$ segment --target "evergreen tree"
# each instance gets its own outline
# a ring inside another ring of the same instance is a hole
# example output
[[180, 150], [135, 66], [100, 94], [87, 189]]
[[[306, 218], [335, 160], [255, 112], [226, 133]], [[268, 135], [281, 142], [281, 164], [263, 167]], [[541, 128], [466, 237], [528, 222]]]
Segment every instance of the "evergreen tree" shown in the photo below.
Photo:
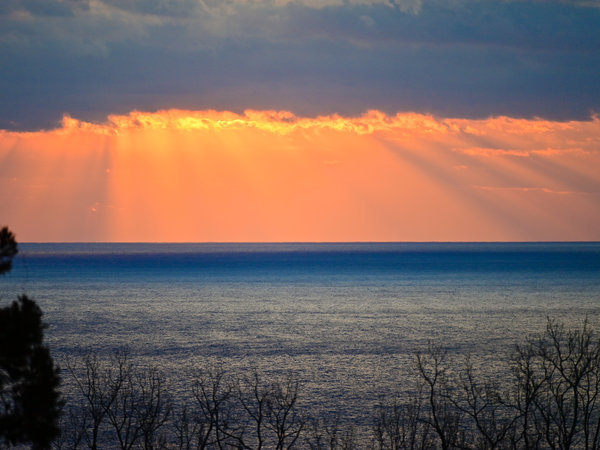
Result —
[[[0, 309], [0, 437], [6, 445], [29, 444], [34, 448], [49, 448], [51, 440], [58, 434], [58, 420], [62, 403], [58, 388], [60, 383], [59, 370], [55, 365], [48, 348], [43, 342], [43, 331], [46, 326], [42, 320], [42, 312], [36, 302], [22, 294], [9, 305]], [[0, 275], [8, 272], [12, 266], [12, 259], [17, 253], [17, 244], [14, 236], [5, 226], [0, 232]]]
[[12, 259], [18, 252], [17, 243], [15, 237], [13, 233], [9, 231], [7, 227], [3, 227], [0, 231], [0, 275], [1, 275], [11, 270], [12, 266]]

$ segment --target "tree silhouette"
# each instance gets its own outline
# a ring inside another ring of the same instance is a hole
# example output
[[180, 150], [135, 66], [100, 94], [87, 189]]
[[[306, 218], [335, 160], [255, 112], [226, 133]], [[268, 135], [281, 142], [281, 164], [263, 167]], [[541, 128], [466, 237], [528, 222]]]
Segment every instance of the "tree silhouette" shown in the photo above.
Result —
[[[36, 302], [22, 294], [9, 305], [0, 309], [0, 437], [6, 445], [28, 444], [35, 448], [49, 448], [51, 440], [58, 434], [58, 420], [62, 403], [58, 389], [60, 383], [59, 372], [53, 361], [48, 348], [43, 342], [43, 331], [46, 326], [42, 321], [42, 312]], [[15, 237], [5, 226], [0, 232], [0, 275], [8, 272], [12, 267], [12, 259], [18, 253]]]
[[1, 275], [11, 270], [12, 266], [12, 258], [18, 253], [17, 244], [15, 237], [13, 233], [9, 231], [7, 227], [3, 227], [0, 231], [0, 275]]

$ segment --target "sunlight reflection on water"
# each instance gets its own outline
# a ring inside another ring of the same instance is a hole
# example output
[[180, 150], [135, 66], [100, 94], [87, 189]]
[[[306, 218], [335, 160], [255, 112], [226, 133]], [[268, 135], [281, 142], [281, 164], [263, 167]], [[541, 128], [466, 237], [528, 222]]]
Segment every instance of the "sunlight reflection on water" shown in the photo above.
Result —
[[[481, 248], [457, 255], [434, 252], [433, 243], [420, 261], [418, 253], [403, 257], [357, 251], [339, 253], [263, 254], [239, 262], [226, 245], [211, 267], [209, 256], [203, 255], [152, 253], [152, 246], [123, 254], [99, 251], [86, 253], [58, 253], [56, 248], [26, 254], [13, 271], [27, 273], [6, 278], [1, 286], [25, 291], [39, 302], [46, 316], [48, 342], [58, 359], [90, 348], [104, 354], [127, 345], [140, 363], [159, 366], [177, 383], [183, 383], [194, 370], [210, 362], [242, 373], [253, 367], [267, 374], [295, 373], [303, 383], [306, 403], [316, 410], [326, 412], [336, 411], [356, 421], [367, 416], [380, 396], [406, 389], [406, 380], [414, 368], [414, 357], [431, 339], [454, 353], [471, 353], [482, 359], [489, 370], [497, 370], [494, 361], [502, 360], [526, 334], [543, 331], [547, 315], [578, 326], [586, 315], [596, 324], [600, 316], [600, 247], [590, 245], [587, 265], [581, 266], [580, 251], [562, 256], [564, 260], [544, 266], [544, 255], [524, 265], [521, 254], [505, 255], [498, 265], [492, 262], [499, 254]], [[5, 300], [11, 295], [10, 289], [3, 289]]]

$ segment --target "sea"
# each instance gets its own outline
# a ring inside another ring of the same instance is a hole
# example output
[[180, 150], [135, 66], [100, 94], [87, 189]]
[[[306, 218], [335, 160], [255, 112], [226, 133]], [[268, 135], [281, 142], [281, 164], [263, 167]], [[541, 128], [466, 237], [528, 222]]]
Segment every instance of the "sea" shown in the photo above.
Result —
[[133, 244], [113, 243], [21, 244], [11, 272], [0, 278], [0, 299], [4, 305], [23, 293], [35, 299], [43, 310], [46, 325], [45, 338], [58, 364], [89, 351], [106, 356], [126, 347], [138, 365], [160, 368], [183, 393], [188, 379], [198, 372], [214, 366], [238, 373], [258, 372], [269, 378], [292, 374], [301, 384], [304, 404], [313, 410], [363, 421], [377, 402], [410, 388], [416, 355], [434, 344], [459, 360], [468, 354], [490, 373], [505, 370], [516, 345], [543, 332], [549, 319], [578, 328], [586, 320], [596, 328], [600, 325], [600, 242], [579, 242], [575, 243], [409, 243]]

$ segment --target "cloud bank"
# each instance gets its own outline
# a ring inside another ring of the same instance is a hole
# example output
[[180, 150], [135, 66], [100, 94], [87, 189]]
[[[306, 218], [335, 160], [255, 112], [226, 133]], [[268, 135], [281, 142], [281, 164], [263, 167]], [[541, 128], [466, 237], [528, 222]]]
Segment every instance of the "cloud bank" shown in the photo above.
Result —
[[100, 121], [110, 113], [174, 108], [231, 110], [239, 113], [248, 108], [286, 110], [308, 117], [334, 113], [355, 117], [372, 108], [391, 114], [404, 110], [450, 117], [483, 118], [502, 115], [527, 118], [540, 117], [554, 120], [587, 119], [600, 108], [600, 26], [600, 9], [595, 1], [569, 2], [442, 0], [281, 0], [259, 1], [223, 0], [130, 1], [100, 0], [4, 0], [0, 7], [0, 128], [18, 130], [53, 129], [65, 113], [90, 121]]

